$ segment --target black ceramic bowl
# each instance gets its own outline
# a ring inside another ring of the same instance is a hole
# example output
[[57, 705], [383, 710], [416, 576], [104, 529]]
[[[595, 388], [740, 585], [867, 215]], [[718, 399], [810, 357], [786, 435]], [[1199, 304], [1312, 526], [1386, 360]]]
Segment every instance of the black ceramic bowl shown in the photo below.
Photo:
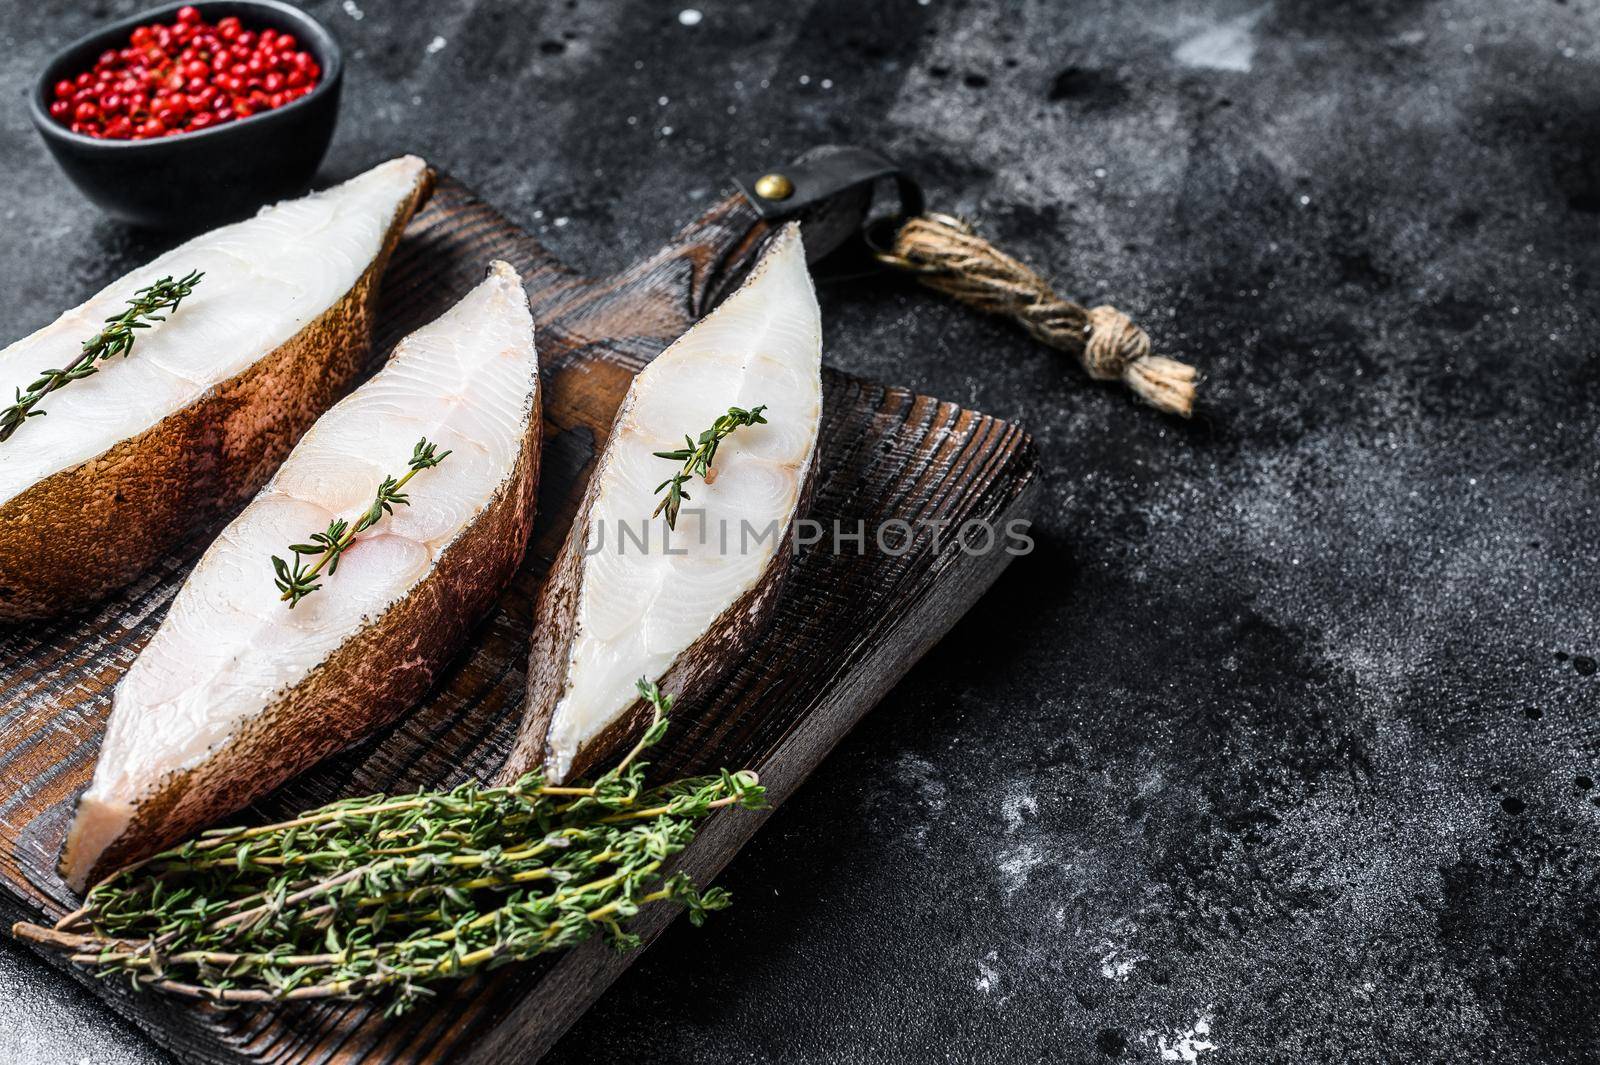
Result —
[[124, 46], [135, 26], [154, 22], [171, 23], [183, 3], [168, 4], [109, 25], [68, 45], [44, 68], [30, 96], [30, 113], [47, 146], [72, 182], [104, 212], [131, 224], [164, 229], [186, 229], [243, 217], [262, 204], [298, 194], [307, 187], [328, 146], [335, 125], [343, 71], [342, 53], [331, 34], [309, 15], [276, 0], [192, 0], [208, 23], [233, 15], [248, 29], [269, 28], [294, 35], [321, 67], [321, 80], [312, 92], [280, 108], [199, 131], [150, 140], [97, 139], [72, 132], [47, 113], [56, 82], [92, 68], [100, 52]]

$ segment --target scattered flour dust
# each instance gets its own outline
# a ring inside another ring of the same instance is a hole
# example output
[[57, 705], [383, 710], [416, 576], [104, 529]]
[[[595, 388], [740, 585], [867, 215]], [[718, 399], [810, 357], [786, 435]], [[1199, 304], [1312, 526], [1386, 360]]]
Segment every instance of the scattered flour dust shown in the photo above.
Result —
[[1112, 928], [1109, 937], [1102, 940], [1101, 947], [1103, 953], [1100, 962], [1100, 972], [1105, 979], [1116, 982], [1125, 982], [1138, 964], [1148, 960], [1148, 956], [1132, 948], [1128, 943], [1137, 931], [1137, 927], [1130, 919], [1120, 919]]
[[914, 795], [917, 801], [912, 808], [918, 815], [910, 830], [910, 836], [919, 847], [925, 845], [933, 825], [946, 806], [948, 791], [946, 783], [931, 761], [908, 751], [898, 757], [893, 764], [891, 775], [897, 791]]
[[345, 14], [353, 20], [359, 21], [364, 18], [364, 12], [354, 0], [342, 0], [341, 7]]
[[1203, 1053], [1219, 1049], [1210, 1038], [1211, 1017], [1204, 1013], [1185, 1031], [1176, 1032], [1169, 1036], [1160, 1036], [1153, 1032], [1145, 1032], [1146, 1039], [1154, 1037], [1162, 1062], [1197, 1063]]
[[426, 54], [431, 55], [436, 54], [442, 50], [447, 46], [447, 39], [442, 36], [435, 35], [426, 47]]
[[1046, 863], [1046, 859], [1032, 843], [1023, 842], [1008, 847], [1003, 851], [997, 866], [1003, 890], [1008, 897], [1014, 894], [1026, 885], [1033, 871]]
[[1188, 67], [1243, 72], [1251, 71], [1256, 45], [1253, 29], [1269, 9], [1269, 5], [1230, 20], [1216, 24], [1181, 44], [1173, 54], [1178, 62]]
[[1101, 957], [1100, 970], [1103, 978], [1116, 982], [1125, 982], [1136, 966], [1147, 959], [1145, 955], [1135, 952], [1123, 952], [1123, 949], [1106, 942], [1105, 947], [1111, 948]]
[[[1009, 897], [1026, 885], [1032, 872], [1048, 860], [1035, 843], [1027, 839], [1018, 839], [1002, 848], [997, 866], [1003, 891]], [[1014, 837], [1021, 833], [1038, 814], [1038, 800], [1030, 793], [1019, 788], [1003, 800], [1001, 810], [1007, 836]]]
[[1025, 790], [1016, 789], [1002, 801], [1002, 814], [1008, 834], [1014, 834], [1028, 821], [1038, 815], [1038, 802], [1036, 797]]
[[997, 967], [998, 963], [998, 952], [992, 949], [986, 956], [975, 963], [978, 973], [975, 983], [975, 989], [986, 994], [991, 992], [999, 981], [1000, 975]]

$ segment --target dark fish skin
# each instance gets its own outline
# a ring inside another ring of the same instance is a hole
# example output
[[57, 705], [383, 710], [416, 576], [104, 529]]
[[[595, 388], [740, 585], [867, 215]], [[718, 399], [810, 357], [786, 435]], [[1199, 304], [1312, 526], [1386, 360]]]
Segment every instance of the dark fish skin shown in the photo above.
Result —
[[[529, 771], [540, 770], [557, 780], [549, 737], [556, 707], [567, 690], [567, 666], [578, 631], [578, 613], [584, 570], [584, 545], [591, 542], [590, 524], [601, 484], [621, 435], [620, 428], [633, 417], [637, 393], [631, 389], [619, 410], [606, 446], [594, 468], [576, 518], [537, 599], [528, 673], [528, 692], [522, 722], [512, 751], [495, 780], [508, 784]], [[807, 512], [820, 459], [814, 446], [800, 482], [795, 509], [773, 555], [756, 581], [712, 621], [655, 682], [674, 697], [679, 721], [690, 722], [694, 712], [750, 651], [769, 624], [792, 561], [795, 527]], [[609, 762], [639, 738], [653, 710], [645, 700], [637, 699], [577, 751], [560, 779], [578, 779]], [[791, 226], [777, 239], [799, 241], [798, 228]], [[749, 286], [763, 271], [765, 257], [744, 283]]]
[[487, 503], [436, 558], [427, 575], [377, 616], [368, 619], [302, 679], [278, 693], [274, 703], [245, 723], [199, 765], [169, 773], [139, 795], [131, 820], [101, 849], [93, 819], [114, 818], [119, 806], [100, 813], [86, 795], [80, 799], [60, 868], [70, 887], [80, 891], [118, 868], [170, 846], [263, 795], [328, 756], [359, 741], [399, 717], [420, 699], [466, 643], [475, 625], [492, 608], [521, 564], [535, 516], [542, 435], [541, 386], [535, 363], [522, 404], [520, 451]]
[[135, 579], [178, 543], [236, 513], [270, 477], [303, 433], [353, 385], [368, 363], [379, 282], [407, 224], [431, 193], [433, 174], [424, 167], [410, 197], [397, 209], [379, 253], [349, 291], [279, 348], [143, 432], [120, 442], [103, 454], [46, 478], [0, 506], [0, 622], [50, 617], [93, 603]]

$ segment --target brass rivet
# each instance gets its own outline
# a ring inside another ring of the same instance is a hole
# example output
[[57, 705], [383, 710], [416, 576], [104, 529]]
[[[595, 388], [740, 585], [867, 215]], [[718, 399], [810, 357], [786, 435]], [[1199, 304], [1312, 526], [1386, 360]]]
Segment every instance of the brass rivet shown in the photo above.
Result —
[[783, 174], [777, 173], [769, 173], [758, 179], [754, 186], [756, 193], [763, 198], [775, 201], [782, 201], [792, 196], [795, 190], [793, 182]]

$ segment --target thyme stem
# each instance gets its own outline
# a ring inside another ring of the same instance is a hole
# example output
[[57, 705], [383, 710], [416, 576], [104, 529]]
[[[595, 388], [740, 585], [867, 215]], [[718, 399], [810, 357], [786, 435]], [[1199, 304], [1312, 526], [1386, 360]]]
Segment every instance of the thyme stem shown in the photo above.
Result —
[[16, 387], [14, 404], [0, 411], [0, 442], [7, 440], [30, 418], [46, 415], [46, 411], [35, 408], [44, 397], [74, 381], [93, 375], [99, 369], [96, 363], [117, 355], [126, 356], [132, 351], [139, 330], [166, 319], [162, 311], [174, 312], [205, 275], [200, 272], [191, 272], [178, 281], [166, 276], [137, 291], [122, 314], [105, 319], [105, 327], [84, 343], [79, 354], [63, 368], [42, 370], [26, 392]]
[[657, 457], [683, 462], [681, 470], [655, 488], [657, 494], [665, 490], [667, 494], [652, 513], [652, 518], [665, 512], [668, 527], [674, 530], [682, 501], [691, 498], [682, 486], [695, 476], [706, 479], [721, 441], [738, 428], [768, 422], [763, 415], [767, 405], [758, 405], [750, 409], [731, 407], [695, 440], [685, 435], [685, 448], [652, 453]]
[[754, 773], [728, 772], [646, 788], [641, 753], [663, 737], [673, 700], [643, 680], [638, 688], [656, 714], [643, 739], [618, 765], [587, 786], [550, 787], [537, 772], [501, 789], [468, 784], [450, 791], [342, 800], [275, 825], [214, 831], [113, 875], [90, 892], [83, 907], [51, 928], [19, 923], [14, 932], [106, 977], [124, 977], [136, 987], [227, 1004], [385, 996], [390, 1013], [402, 1012], [432, 993], [432, 984], [574, 945], [598, 933], [622, 949], [638, 944], [626, 923], [646, 904], [669, 901], [686, 907], [694, 924], [731, 901], [719, 888], [701, 892], [683, 874], [667, 875], [670, 861], [694, 839], [699, 820], [726, 807], [759, 808], [765, 795]]
[[[409, 498], [401, 491], [418, 472], [439, 465], [452, 451], [437, 452], [437, 446], [422, 437], [415, 446], [406, 471], [400, 478], [386, 477], [376, 491], [373, 503], [354, 523], [336, 517], [324, 531], [311, 533], [309, 543], [290, 545], [294, 565], [275, 555], [271, 556], [281, 600], [288, 602], [291, 609], [302, 599], [321, 588], [318, 578], [325, 566], [330, 577], [336, 572], [340, 558], [358, 534], [373, 526], [398, 505], [409, 505]], [[308, 567], [302, 562], [305, 556], [315, 556], [315, 562]]]

